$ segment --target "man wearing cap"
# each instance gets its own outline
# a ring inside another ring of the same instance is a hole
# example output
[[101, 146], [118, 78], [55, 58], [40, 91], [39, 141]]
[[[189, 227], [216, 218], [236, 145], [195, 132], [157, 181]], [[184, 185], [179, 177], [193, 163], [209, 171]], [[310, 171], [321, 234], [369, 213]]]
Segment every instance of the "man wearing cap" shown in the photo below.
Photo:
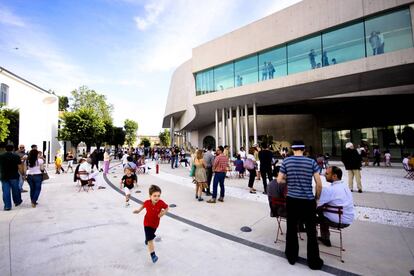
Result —
[[348, 172], [348, 185], [350, 190], [353, 191], [353, 181], [354, 177], [355, 177], [357, 184], [358, 192], [362, 194], [361, 173], [362, 159], [361, 157], [356, 150], [351, 142], [347, 142], [349, 143], [346, 143], [346, 150], [343, 152], [342, 157], [342, 161], [344, 164], [345, 168]]
[[[319, 249], [317, 240], [316, 225], [316, 201], [319, 197], [322, 189], [322, 185], [319, 173], [319, 167], [316, 161], [303, 155], [305, 148], [303, 141], [294, 141], [291, 147], [293, 151], [293, 155], [284, 159], [277, 178], [278, 183], [287, 183], [288, 191], [286, 200], [287, 218], [287, 229], [285, 253], [288, 261], [293, 266], [298, 259], [299, 248], [297, 234], [299, 221], [305, 223], [307, 235], [307, 260], [308, 266], [312, 269], [321, 269], [323, 262], [319, 255]], [[312, 176], [316, 183], [315, 196], [312, 190]]]
[[4, 207], [4, 210], [7, 211], [11, 210], [12, 206], [10, 191], [12, 194], [13, 201], [16, 207], [22, 203], [21, 192], [19, 186], [19, 180], [20, 176], [19, 171], [19, 166], [22, 162], [20, 158], [17, 154], [13, 153], [14, 146], [9, 143], [6, 147], [6, 152], [0, 155], [0, 178], [2, 186]]

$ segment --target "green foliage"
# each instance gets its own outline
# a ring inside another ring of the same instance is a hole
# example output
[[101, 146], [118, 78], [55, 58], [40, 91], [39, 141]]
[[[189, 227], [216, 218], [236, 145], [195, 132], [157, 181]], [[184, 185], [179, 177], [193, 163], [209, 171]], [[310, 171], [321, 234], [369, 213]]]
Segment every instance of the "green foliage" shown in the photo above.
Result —
[[8, 137], [10, 132], [8, 128], [10, 121], [6, 116], [4, 113], [4, 110], [0, 109], [0, 142], [1, 142], [5, 141], [7, 137]]
[[[12, 142], [16, 147], [19, 141], [19, 111], [16, 109], [2, 108], [1, 113], [9, 120], [8, 129], [8, 133], [7, 137], [2, 141], [7, 142]], [[4, 143], [4, 147], [5, 145], [7, 143]]]
[[121, 127], [116, 127], [114, 128], [113, 129], [113, 139], [111, 143], [112, 145], [113, 143], [116, 147], [120, 146], [123, 146], [125, 142], [126, 133], [124, 129]]
[[137, 137], [138, 123], [132, 120], [128, 119], [126, 119], [124, 123], [124, 127], [126, 135], [125, 138], [127, 144], [130, 148], [136, 141]]
[[106, 103], [106, 96], [99, 94], [94, 90], [89, 89], [87, 86], [82, 86], [77, 89], [71, 92], [73, 99], [72, 110], [75, 111], [81, 108], [89, 108], [95, 111], [96, 114], [104, 121], [112, 123], [112, 119], [111, 115], [113, 110], [113, 106]]
[[169, 129], [164, 129], [164, 131], [161, 131], [159, 134], [160, 144], [163, 146], [169, 146], [170, 142], [170, 133]]
[[105, 133], [105, 125], [103, 121], [99, 115], [91, 108], [82, 107], [72, 112], [64, 112], [62, 118], [62, 125], [63, 127], [59, 133], [59, 139], [62, 140], [70, 141], [72, 144], [77, 146], [82, 140], [87, 146], [87, 152], [96, 141], [96, 137], [99, 137]]
[[58, 97], [59, 99], [59, 111], [67, 111], [67, 110], [69, 107], [69, 101], [68, 97], [64, 96], [60, 96]]
[[143, 137], [141, 140], [140, 146], [141, 145], [145, 146], [143, 147], [147, 147], [151, 146], [150, 140], [146, 137]]

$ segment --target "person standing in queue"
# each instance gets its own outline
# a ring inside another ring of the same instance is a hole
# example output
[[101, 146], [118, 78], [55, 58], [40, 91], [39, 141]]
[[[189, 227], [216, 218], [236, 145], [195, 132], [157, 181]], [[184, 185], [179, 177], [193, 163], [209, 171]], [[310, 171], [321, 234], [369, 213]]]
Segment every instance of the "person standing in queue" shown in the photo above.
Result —
[[225, 189], [224, 184], [226, 174], [228, 166], [228, 160], [226, 156], [224, 154], [224, 150], [223, 146], [219, 146], [216, 151], [217, 156], [214, 161], [213, 168], [214, 174], [213, 187], [213, 191], [212, 198], [206, 202], [209, 203], [216, 203], [217, 193], [218, 184], [220, 184], [220, 196], [218, 200], [218, 201], [223, 202], [224, 202]]
[[[287, 231], [285, 252], [288, 262], [293, 266], [298, 259], [299, 247], [297, 235], [298, 227], [298, 222], [304, 222], [307, 234], [307, 261], [310, 268], [315, 270], [320, 269], [323, 265], [323, 261], [320, 257], [319, 252], [319, 248], [317, 240], [316, 223], [316, 201], [319, 197], [322, 189], [321, 179], [319, 173], [319, 167], [315, 160], [304, 156], [305, 146], [303, 141], [294, 141], [291, 147], [293, 151], [293, 156], [285, 158], [281, 166], [277, 179], [277, 183], [287, 183], [288, 189], [286, 202], [287, 214]], [[313, 194], [312, 187], [312, 176], [315, 180], [316, 184], [316, 195]]]

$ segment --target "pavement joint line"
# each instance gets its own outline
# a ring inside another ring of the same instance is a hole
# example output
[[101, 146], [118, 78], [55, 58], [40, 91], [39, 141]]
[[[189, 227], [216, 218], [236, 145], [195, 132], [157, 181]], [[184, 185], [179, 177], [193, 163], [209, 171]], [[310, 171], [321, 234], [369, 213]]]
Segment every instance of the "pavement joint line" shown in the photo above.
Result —
[[[285, 259], [285, 253], [280, 250], [254, 242], [232, 235], [216, 229], [207, 226], [185, 218], [169, 212], [166, 215], [166, 216], [209, 233], [228, 240], [247, 246], [251, 248], [259, 250]], [[358, 274], [344, 270], [326, 264], [322, 267], [322, 271], [336, 275], [353, 276]], [[110, 187], [123, 196], [124, 196], [124, 192], [117, 187], [108, 179], [107, 175], [103, 174], [104, 179]], [[297, 263], [307, 266], [307, 259], [299, 256]], [[130, 199], [135, 202], [139, 204], [143, 204], [143, 201], [140, 200], [131, 195]]]
[[14, 215], [10, 221], [9, 224], [9, 236], [8, 234], [9, 242], [9, 266], [10, 276], [12, 276], [12, 262], [11, 245], [11, 225], [17, 215], [19, 214], [20, 210], [18, 210]]

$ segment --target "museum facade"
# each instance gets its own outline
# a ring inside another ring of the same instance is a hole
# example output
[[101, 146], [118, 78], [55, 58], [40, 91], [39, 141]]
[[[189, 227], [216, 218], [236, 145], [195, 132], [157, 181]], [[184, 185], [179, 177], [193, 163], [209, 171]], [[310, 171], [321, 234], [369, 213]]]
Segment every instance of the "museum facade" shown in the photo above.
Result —
[[294, 5], [192, 49], [192, 58], [176, 69], [172, 76], [163, 123], [163, 127], [170, 127], [173, 133], [171, 143], [201, 148], [207, 145], [229, 145], [232, 153], [242, 146], [248, 147], [261, 142], [265, 136], [271, 136], [276, 145], [287, 145], [294, 139], [303, 139], [314, 153], [328, 153], [334, 156], [340, 156], [346, 141], [390, 151], [398, 159], [404, 152], [414, 152], [414, 118], [412, 114], [414, 99], [414, 52], [413, 41], [414, 1], [324, 0], [304, 0]]

